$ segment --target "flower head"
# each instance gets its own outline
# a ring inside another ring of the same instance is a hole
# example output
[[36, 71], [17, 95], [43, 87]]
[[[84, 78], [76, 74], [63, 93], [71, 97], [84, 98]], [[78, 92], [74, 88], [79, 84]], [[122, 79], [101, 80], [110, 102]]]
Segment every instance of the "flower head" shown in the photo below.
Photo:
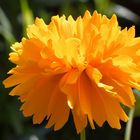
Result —
[[23, 112], [24, 116], [33, 116], [33, 123], [40, 123], [45, 119], [49, 120], [46, 126], [48, 128], [54, 126], [55, 131], [61, 128], [67, 121], [71, 110], [76, 128], [78, 133], [87, 126], [88, 121], [94, 130], [94, 121], [101, 127], [106, 120], [112, 128], [120, 129], [120, 120], [126, 121], [129, 119], [119, 104], [123, 104], [129, 107], [133, 106], [135, 101], [131, 88], [135, 88], [140, 89], [140, 69], [138, 63], [140, 59], [139, 55], [140, 39], [135, 37], [135, 31], [134, 27], [122, 29], [118, 24], [116, 16], [114, 14], [109, 20], [106, 16], [99, 14], [95, 11], [92, 16], [87, 10], [83, 17], [78, 17], [75, 21], [71, 15], [66, 20], [65, 16], [60, 17], [56, 16], [52, 17], [50, 24], [46, 25], [42, 19], [36, 18], [35, 23], [27, 28], [27, 32], [28, 38], [23, 38], [21, 42], [13, 44], [12, 47], [13, 52], [10, 53], [10, 61], [17, 65], [9, 71], [10, 77], [5, 80], [4, 83], [5, 87], [10, 87], [15, 86], [9, 95], [17, 95], [23, 104], [21, 108]]

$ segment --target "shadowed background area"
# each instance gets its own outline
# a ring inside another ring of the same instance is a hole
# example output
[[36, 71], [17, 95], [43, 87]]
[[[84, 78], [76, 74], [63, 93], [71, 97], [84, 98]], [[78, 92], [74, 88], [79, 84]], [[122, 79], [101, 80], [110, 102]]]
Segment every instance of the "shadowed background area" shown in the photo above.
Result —
[[[17, 97], [10, 97], [8, 94], [11, 89], [5, 89], [3, 85], [2, 86], [2, 81], [7, 77], [7, 73], [13, 65], [8, 61], [8, 54], [11, 50], [10, 49], [10, 45], [16, 41], [20, 41], [22, 37], [27, 35], [25, 34], [27, 25], [32, 24], [35, 17], [39, 17], [43, 18], [46, 23], [49, 23], [53, 15], [61, 15], [65, 14], [66, 16], [71, 15], [75, 18], [79, 16], [84, 14], [85, 10], [89, 10], [91, 13], [95, 10], [110, 17], [114, 13], [118, 16], [119, 24], [122, 28], [126, 27], [130, 27], [135, 25], [136, 31], [136, 36], [140, 36], [140, 9], [139, 11], [140, 4], [140, 0], [131, 0], [127, 1], [117, 0], [29, 0], [0, 0], [0, 140], [54, 140], [58, 139], [63, 140], [78, 140], [79, 137], [76, 132], [73, 122], [72, 116], [70, 116], [69, 120], [65, 126], [60, 130], [55, 132], [51, 129], [44, 129], [46, 123], [45, 121], [40, 125], [32, 125], [32, 118], [24, 118], [22, 114], [19, 110], [20, 104], [17, 99]], [[93, 140], [91, 139], [100, 140], [124, 140], [125, 123], [122, 123], [122, 130], [117, 130], [110, 128], [106, 122], [102, 128], [96, 126], [97, 130], [91, 130], [91, 128], [87, 126], [87, 140]], [[136, 111], [136, 116], [133, 123], [132, 136], [131, 140], [136, 140], [140, 135], [139, 131], [140, 129], [140, 106], [137, 102], [138, 109]]]

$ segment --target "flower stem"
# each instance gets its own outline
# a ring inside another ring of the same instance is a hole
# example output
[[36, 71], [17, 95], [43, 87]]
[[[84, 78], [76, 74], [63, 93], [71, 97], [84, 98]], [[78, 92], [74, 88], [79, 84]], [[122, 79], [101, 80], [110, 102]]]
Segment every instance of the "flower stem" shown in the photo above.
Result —
[[85, 129], [80, 133], [80, 140], [86, 140], [86, 136]]
[[131, 132], [132, 128], [133, 120], [135, 109], [134, 107], [130, 110], [129, 115], [129, 120], [126, 125], [125, 136], [124, 140], [131, 140]]

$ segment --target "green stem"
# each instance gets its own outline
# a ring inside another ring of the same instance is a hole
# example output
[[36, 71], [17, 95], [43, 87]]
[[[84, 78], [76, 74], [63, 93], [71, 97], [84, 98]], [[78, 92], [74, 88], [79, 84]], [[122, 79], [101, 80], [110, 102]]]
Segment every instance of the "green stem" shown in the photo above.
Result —
[[80, 140], [86, 140], [86, 136], [85, 129], [80, 133]]
[[126, 125], [125, 136], [124, 140], [131, 140], [131, 132], [132, 128], [133, 120], [135, 109], [134, 107], [130, 110], [129, 115], [129, 120]]

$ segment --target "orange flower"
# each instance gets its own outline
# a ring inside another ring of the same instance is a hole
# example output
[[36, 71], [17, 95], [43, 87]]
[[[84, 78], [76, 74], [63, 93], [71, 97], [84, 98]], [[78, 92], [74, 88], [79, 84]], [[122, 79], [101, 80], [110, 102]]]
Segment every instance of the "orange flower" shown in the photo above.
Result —
[[63, 17], [56, 16], [52, 17], [50, 24], [46, 25], [42, 19], [36, 18], [35, 24], [29, 26], [27, 30], [28, 38], [23, 38], [21, 42], [13, 44], [12, 47], [13, 52], [10, 53], [10, 61], [16, 64], [16, 67], [8, 72], [12, 75], [4, 81], [5, 88], [16, 86], [10, 93], [11, 96], [18, 95], [20, 100], [23, 104], [21, 108], [23, 112], [24, 116], [33, 116], [33, 123], [41, 123], [46, 118], [48, 121], [46, 128], [53, 126], [56, 131], [61, 128], [68, 120], [69, 114], [71, 109], [77, 133], [81, 132], [87, 125], [88, 120], [94, 130], [94, 121], [101, 127], [106, 120], [112, 128], [120, 129], [120, 120], [126, 121], [129, 119], [119, 104], [123, 104], [129, 107], [133, 106], [135, 101], [131, 88], [135, 88], [140, 89], [140, 70], [138, 66], [140, 51], [139, 52], [140, 42], [140, 38], [135, 38], [135, 31], [134, 26], [128, 29], [126, 28], [122, 30], [118, 24], [116, 16], [114, 14], [110, 20], [106, 16], [102, 16], [95, 11], [92, 16], [87, 10], [83, 18], [79, 17], [75, 20], [70, 15], [67, 20], [64, 15]]

